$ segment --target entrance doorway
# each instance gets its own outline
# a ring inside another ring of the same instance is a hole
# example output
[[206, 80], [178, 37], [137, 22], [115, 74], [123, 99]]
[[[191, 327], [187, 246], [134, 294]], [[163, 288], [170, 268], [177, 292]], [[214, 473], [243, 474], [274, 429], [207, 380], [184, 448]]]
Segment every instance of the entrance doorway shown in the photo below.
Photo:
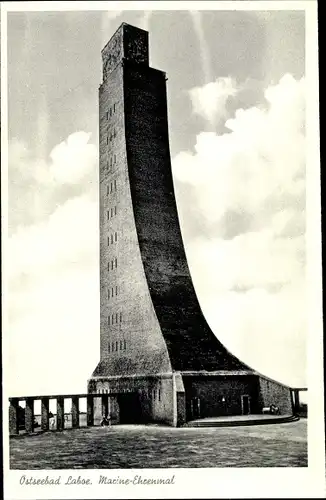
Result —
[[241, 400], [242, 414], [245, 415], [249, 415], [250, 413], [250, 396], [248, 395], [243, 395], [241, 396]]
[[141, 419], [141, 408], [139, 399], [137, 393], [122, 393], [117, 396], [117, 400], [119, 407], [119, 424], [131, 424], [140, 423]]
[[192, 417], [193, 419], [197, 419], [200, 418], [200, 398], [196, 397], [191, 399], [191, 409]]

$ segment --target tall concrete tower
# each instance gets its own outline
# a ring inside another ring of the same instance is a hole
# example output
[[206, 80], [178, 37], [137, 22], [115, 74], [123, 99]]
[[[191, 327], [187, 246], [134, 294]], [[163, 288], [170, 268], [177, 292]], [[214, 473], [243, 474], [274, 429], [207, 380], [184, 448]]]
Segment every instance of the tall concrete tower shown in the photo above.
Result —
[[93, 392], [111, 392], [119, 393], [112, 410], [120, 421], [164, 421], [176, 426], [195, 416], [243, 412], [244, 396], [248, 397], [250, 411], [258, 411], [263, 402], [258, 375], [228, 351], [211, 331], [201, 311], [192, 282], [187, 262], [178, 219], [171, 169], [168, 132], [166, 81], [165, 72], [149, 67], [148, 32], [123, 23], [102, 51], [103, 81], [99, 89], [99, 141], [100, 221], [100, 286], [101, 304], [100, 361], [89, 381], [88, 391]]

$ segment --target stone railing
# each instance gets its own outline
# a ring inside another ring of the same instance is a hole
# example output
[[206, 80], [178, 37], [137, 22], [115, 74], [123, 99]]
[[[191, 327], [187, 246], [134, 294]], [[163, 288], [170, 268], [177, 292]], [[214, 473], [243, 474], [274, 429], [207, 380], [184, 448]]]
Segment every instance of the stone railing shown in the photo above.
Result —
[[71, 412], [72, 428], [76, 428], [80, 427], [79, 418], [80, 413], [79, 408], [79, 402], [81, 398], [85, 398], [87, 403], [87, 426], [94, 426], [94, 398], [101, 398], [102, 411], [102, 415], [108, 415], [109, 402], [109, 398], [118, 396], [113, 393], [98, 394], [100, 393], [91, 394], [57, 395], [36, 396], [14, 397], [9, 398], [9, 431], [10, 435], [18, 435], [20, 426], [19, 417], [19, 402], [25, 401], [25, 407], [24, 428], [27, 433], [34, 433], [34, 401], [41, 400], [41, 430], [45, 431], [49, 430], [50, 413], [49, 406], [50, 400], [56, 400], [56, 430], [63, 430], [65, 426], [64, 399], [71, 399]]

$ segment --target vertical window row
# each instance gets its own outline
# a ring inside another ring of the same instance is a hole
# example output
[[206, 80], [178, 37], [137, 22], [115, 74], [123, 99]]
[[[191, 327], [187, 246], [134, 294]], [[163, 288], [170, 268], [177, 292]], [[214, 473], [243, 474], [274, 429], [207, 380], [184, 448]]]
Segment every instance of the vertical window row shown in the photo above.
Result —
[[108, 345], [108, 352], [114, 352], [120, 350], [126, 350], [127, 346], [127, 344], [126, 340], [119, 340], [121, 341], [109, 342]]
[[160, 400], [161, 402], [161, 390], [159, 389], [156, 391], [154, 388], [152, 391], [152, 395], [153, 399], [156, 399], [157, 396], [159, 402]]
[[108, 295], [108, 299], [113, 298], [113, 297], [118, 295], [118, 286], [116, 286], [114, 287], [108, 288], [107, 295]]
[[117, 242], [118, 236], [117, 237], [117, 232], [113, 233], [107, 237], [107, 244], [109, 247], [110, 243], [112, 246], [112, 244]]
[[113, 117], [111, 116], [116, 112], [117, 108], [117, 105], [118, 104], [114, 103], [112, 108], [111, 106], [108, 111], [106, 113], [106, 118], [108, 121], [109, 117]]
[[117, 268], [117, 258], [114, 259], [108, 262], [108, 271], [113, 270], [115, 268]]
[[[116, 154], [114, 154], [110, 156], [108, 163], [108, 167], [113, 168], [111, 167], [117, 163], [117, 161]], [[107, 139], [107, 145], [108, 143], [108, 137]]]
[[111, 143], [116, 137], [117, 135], [115, 127], [113, 130], [111, 128], [110, 132], [107, 137], [107, 145], [110, 141]]
[[107, 212], [107, 220], [109, 220], [115, 216], [117, 215], [117, 207], [115, 206], [113, 207], [111, 207]]
[[113, 313], [113, 314], [108, 316], [108, 326], [120, 323], [122, 323], [122, 312], [118, 313]]
[[109, 184], [108, 183], [107, 189], [107, 193], [108, 195], [112, 193], [117, 191], [117, 183], [116, 179], [113, 181]]

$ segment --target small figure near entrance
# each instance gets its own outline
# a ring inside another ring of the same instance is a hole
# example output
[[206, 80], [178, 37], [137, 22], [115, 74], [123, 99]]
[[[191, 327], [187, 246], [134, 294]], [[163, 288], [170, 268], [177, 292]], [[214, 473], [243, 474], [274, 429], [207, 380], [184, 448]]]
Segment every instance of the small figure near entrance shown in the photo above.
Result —
[[271, 414], [276, 415], [277, 415], [281, 412], [280, 411], [279, 407], [273, 404], [271, 404], [270, 409]]
[[49, 420], [50, 428], [51, 430], [55, 429], [55, 418], [52, 412], [49, 412]]
[[112, 419], [111, 414], [107, 414], [109, 415], [103, 415], [100, 425], [102, 426], [106, 426], [111, 427], [111, 423]]
[[262, 413], [265, 414], [279, 415], [280, 414], [280, 410], [279, 407], [273, 404], [271, 404], [271, 405], [262, 409]]

